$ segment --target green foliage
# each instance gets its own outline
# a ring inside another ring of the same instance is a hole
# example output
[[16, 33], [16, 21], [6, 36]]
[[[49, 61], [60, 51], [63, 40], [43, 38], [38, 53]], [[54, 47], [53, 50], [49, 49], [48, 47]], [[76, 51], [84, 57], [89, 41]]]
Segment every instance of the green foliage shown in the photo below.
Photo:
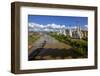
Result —
[[87, 39], [83, 40], [84, 39], [72, 39], [71, 37], [63, 35], [59, 35], [61, 34], [57, 35], [56, 33], [49, 33], [49, 35], [50, 35], [59, 41], [70, 45], [74, 48], [75, 52], [76, 52], [82, 56], [83, 57], [87, 57], [87, 49], [88, 51], [87, 47], [88, 47]]
[[87, 41], [89, 39], [86, 37], [81, 39], [83, 39], [83, 40]]
[[33, 32], [33, 34], [28, 36], [28, 44], [31, 44], [39, 38], [41, 36], [38, 34], [34, 34]]

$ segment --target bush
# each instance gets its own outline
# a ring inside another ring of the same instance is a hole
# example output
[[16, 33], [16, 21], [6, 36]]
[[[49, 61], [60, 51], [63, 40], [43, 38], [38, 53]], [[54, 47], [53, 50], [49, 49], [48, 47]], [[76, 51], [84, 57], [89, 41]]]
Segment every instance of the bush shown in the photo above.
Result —
[[88, 51], [87, 46], [88, 46], [87, 43], [87, 38], [81, 39], [73, 39], [68, 36], [60, 35], [55, 34], [57, 33], [51, 33], [48, 35], [50, 35], [59, 41], [60, 41], [67, 44], [71, 45], [75, 50], [75, 52], [84, 57], [88, 56], [87, 55], [87, 49]]

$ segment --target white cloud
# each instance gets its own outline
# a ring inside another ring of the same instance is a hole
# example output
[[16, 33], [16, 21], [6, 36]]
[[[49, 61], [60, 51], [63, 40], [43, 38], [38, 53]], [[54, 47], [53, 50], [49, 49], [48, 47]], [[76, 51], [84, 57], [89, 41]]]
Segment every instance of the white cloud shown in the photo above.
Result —
[[54, 24], [55, 23], [51, 24], [51, 27], [54, 28], [60, 28], [60, 25]]
[[37, 28], [35, 27], [40, 28], [65, 28], [65, 25], [58, 25], [54, 23], [45, 25], [34, 23], [29, 23], [29, 25], [27, 26], [31, 27], [35, 28], [33, 27]]
[[88, 28], [88, 25], [83, 25], [87, 28]]
[[71, 29], [76, 29], [78, 27], [76, 26], [71, 26]]
[[[76, 26], [71, 26], [61, 25], [53, 23], [44, 25], [43, 24], [39, 24], [32, 22], [27, 25], [31, 28], [28, 28], [34, 31], [36, 30], [37, 31], [56, 31], [58, 28], [58, 30], [61, 29], [76, 29], [78, 27]], [[87, 27], [88, 29], [88, 25], [84, 25], [86, 29]]]

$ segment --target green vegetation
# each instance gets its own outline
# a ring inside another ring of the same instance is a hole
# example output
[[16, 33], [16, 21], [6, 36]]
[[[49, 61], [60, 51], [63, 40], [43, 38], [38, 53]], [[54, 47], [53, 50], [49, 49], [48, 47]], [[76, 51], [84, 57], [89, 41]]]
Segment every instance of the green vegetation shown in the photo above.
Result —
[[87, 38], [81, 38], [86, 41], [89, 39]]
[[87, 43], [87, 39], [83, 40], [85, 39], [72, 39], [71, 37], [62, 35], [58, 35], [55, 33], [49, 33], [49, 35], [53, 37], [59, 41], [67, 44], [71, 45], [77, 54], [78, 54], [82, 57], [87, 57], [87, 52], [88, 48], [87, 50], [88, 44]]
[[28, 38], [28, 44], [30, 45], [34, 42], [39, 38], [40, 38], [40, 34], [36, 33], [31, 33], [31, 36], [29, 33]]

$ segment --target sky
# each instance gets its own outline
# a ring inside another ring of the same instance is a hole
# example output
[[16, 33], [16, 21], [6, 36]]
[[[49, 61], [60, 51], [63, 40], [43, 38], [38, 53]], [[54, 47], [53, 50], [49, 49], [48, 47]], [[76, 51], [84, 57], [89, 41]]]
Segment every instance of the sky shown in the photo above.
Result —
[[88, 25], [88, 17], [81, 17], [67, 16], [54, 16], [40, 15], [28, 15], [28, 23], [34, 23], [39, 24], [43, 26], [50, 24], [62, 25], [71, 27], [72, 25], [72, 27], [75, 26], [79, 25], [79, 26], [83, 27]]

